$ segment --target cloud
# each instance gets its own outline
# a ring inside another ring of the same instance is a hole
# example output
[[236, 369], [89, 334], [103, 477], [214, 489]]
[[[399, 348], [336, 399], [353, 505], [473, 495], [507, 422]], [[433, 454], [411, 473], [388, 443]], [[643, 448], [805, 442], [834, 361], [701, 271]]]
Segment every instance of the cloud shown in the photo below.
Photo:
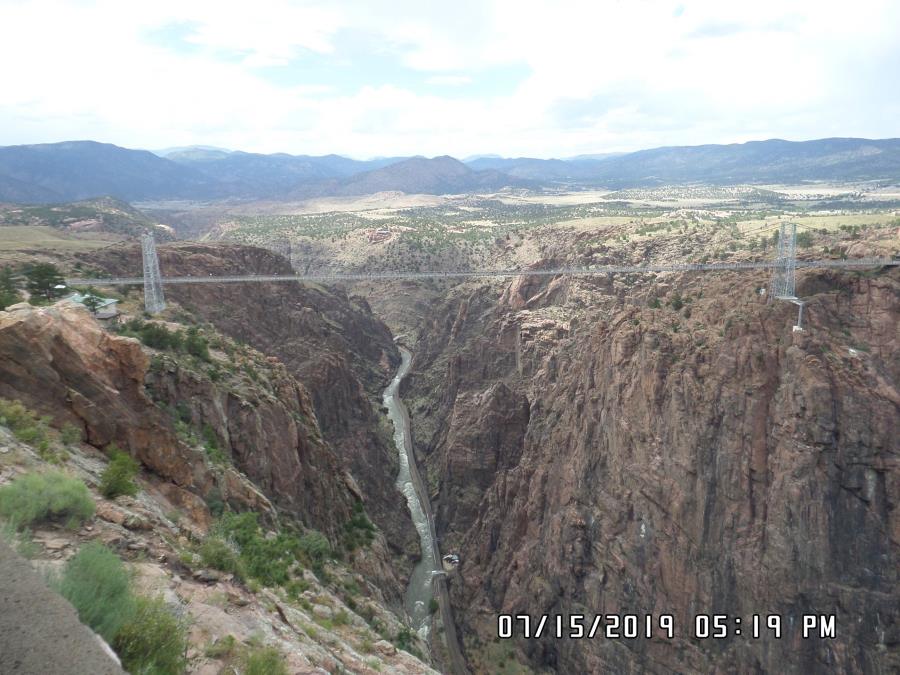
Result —
[[900, 57], [900, 6], [881, 0], [857, 0], [851, 12], [841, 5], [793, 0], [760, 0], [753, 4], [697, 1], [632, 3], [577, 0], [468, 0], [451, 4], [397, 0], [388, 11], [362, 0], [313, 1], [261, 0], [252, 6], [210, 1], [125, 3], [109, 0], [0, 0], [0, 58], [5, 65], [0, 90], [0, 144], [91, 138], [136, 147], [162, 147], [197, 143], [266, 152], [339, 152], [352, 155], [505, 153], [513, 155], [560, 156], [671, 144], [738, 141], [762, 137], [808, 138], [829, 135], [895, 136], [900, 99], [894, 78]]
[[434, 75], [425, 79], [425, 83], [430, 85], [457, 86], [463, 86], [472, 82], [472, 78], [465, 75]]

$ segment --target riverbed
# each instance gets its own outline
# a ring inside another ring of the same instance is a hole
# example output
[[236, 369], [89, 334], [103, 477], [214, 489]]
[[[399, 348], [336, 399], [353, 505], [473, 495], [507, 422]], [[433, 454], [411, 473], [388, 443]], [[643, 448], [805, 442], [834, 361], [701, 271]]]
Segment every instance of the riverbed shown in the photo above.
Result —
[[435, 545], [432, 528], [425, 508], [414, 483], [416, 471], [409, 428], [409, 417], [399, 394], [399, 387], [410, 366], [412, 353], [400, 346], [402, 361], [396, 375], [384, 392], [383, 401], [394, 428], [394, 440], [399, 456], [399, 469], [396, 485], [406, 498], [412, 519], [419, 536], [421, 549], [421, 558], [414, 568], [404, 598], [405, 607], [412, 621], [412, 625], [420, 637], [427, 640], [429, 636], [430, 603], [433, 597], [432, 575], [435, 570]]

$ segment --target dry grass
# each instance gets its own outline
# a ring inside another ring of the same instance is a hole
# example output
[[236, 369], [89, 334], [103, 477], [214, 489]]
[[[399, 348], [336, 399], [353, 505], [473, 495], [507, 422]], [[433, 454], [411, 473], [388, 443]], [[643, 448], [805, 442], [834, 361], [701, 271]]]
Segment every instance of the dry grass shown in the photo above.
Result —
[[47, 226], [16, 226], [0, 226], [0, 251], [28, 251], [36, 248], [78, 252], [92, 250], [105, 246], [118, 238], [101, 239], [93, 237], [87, 238], [77, 237], [66, 234], [57, 229]]

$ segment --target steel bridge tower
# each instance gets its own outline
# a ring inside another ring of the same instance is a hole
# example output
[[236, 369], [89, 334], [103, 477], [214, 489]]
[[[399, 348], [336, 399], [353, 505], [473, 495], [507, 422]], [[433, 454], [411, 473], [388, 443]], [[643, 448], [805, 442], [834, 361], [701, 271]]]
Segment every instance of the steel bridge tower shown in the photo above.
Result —
[[154, 237], [149, 231], [145, 231], [141, 237], [145, 307], [145, 311], [150, 314], [156, 314], [164, 310], [166, 306], [162, 285], [160, 272]]
[[796, 223], [781, 222], [780, 226], [774, 271], [770, 287], [770, 297], [779, 300], [784, 300], [798, 305], [798, 320], [794, 328], [795, 332], [803, 331], [802, 324], [804, 301], [798, 299], [795, 294], [796, 248]]

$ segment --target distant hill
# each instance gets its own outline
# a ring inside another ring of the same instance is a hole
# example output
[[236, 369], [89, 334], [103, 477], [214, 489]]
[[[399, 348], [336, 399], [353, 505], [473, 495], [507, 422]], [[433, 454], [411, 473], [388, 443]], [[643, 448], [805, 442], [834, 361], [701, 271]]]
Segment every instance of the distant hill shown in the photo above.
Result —
[[274, 198], [285, 194], [301, 185], [346, 177], [400, 161], [404, 158], [388, 158], [366, 161], [354, 160], [336, 155], [316, 156], [280, 154], [262, 154], [193, 148], [169, 153], [165, 158], [198, 171], [217, 183], [219, 190], [233, 196]]
[[361, 161], [335, 155], [318, 156], [248, 153], [208, 147], [174, 148], [164, 158], [150, 152], [87, 141], [0, 147], [0, 202], [31, 203], [71, 202], [108, 195], [125, 200], [293, 199], [319, 196], [367, 194], [384, 191], [438, 194], [496, 190], [508, 186], [533, 188], [555, 186], [627, 188], [674, 184], [703, 183], [716, 185], [818, 181], [900, 180], [900, 139], [873, 140], [846, 138], [833, 138], [802, 142], [771, 140], [740, 144], [666, 147], [619, 155], [581, 156], [564, 160], [481, 156], [464, 163], [447, 156], [429, 159], [392, 157]]
[[482, 157], [466, 163], [474, 169], [494, 169], [519, 177], [547, 184], [556, 183], [589, 185], [618, 188], [688, 183], [731, 184], [756, 183], [776, 183], [827, 180], [855, 181], [864, 180], [900, 180], [900, 139], [873, 140], [848, 138], [831, 138], [801, 142], [794, 142], [776, 139], [739, 144], [663, 147], [624, 154], [584, 155], [564, 160], [550, 159]]
[[329, 187], [333, 194], [344, 195], [359, 195], [385, 191], [400, 191], [413, 194], [447, 194], [497, 190], [509, 186], [525, 186], [526, 182], [494, 170], [476, 170], [449, 156], [432, 158], [415, 157], [353, 176]]
[[204, 153], [228, 155], [232, 151], [227, 149], [214, 146], [202, 145], [193, 145], [187, 146], [172, 147], [160, 150], [152, 150], [151, 152], [161, 157], [168, 158], [175, 154], [189, 154], [194, 153], [200, 156]]
[[191, 168], [167, 160], [147, 151], [126, 149], [114, 145], [87, 141], [73, 141], [60, 143], [1, 147], [0, 152], [0, 201], [21, 202], [67, 202], [107, 195], [130, 201], [159, 198], [193, 198], [215, 195], [215, 186], [204, 175]]
[[503, 172], [513, 177], [545, 183], [576, 182], [582, 178], [579, 167], [568, 161], [556, 159], [514, 158], [490, 157], [481, 157], [465, 163], [470, 167], [477, 170], [491, 170]]
[[62, 204], [28, 206], [9, 204], [0, 204], [0, 229], [4, 226], [48, 226], [75, 236], [91, 233], [113, 234], [131, 238], [139, 236], [146, 229], [154, 233], [158, 241], [174, 240], [174, 233], [171, 227], [162, 225], [147, 215], [122, 201], [107, 197]]
[[584, 180], [610, 187], [625, 187], [685, 183], [733, 184], [752, 183], [782, 183], [812, 181], [900, 180], [900, 139], [873, 140], [850, 138], [830, 138], [801, 142], [794, 142], [776, 139], [738, 144], [665, 147], [635, 152], [583, 166]]

